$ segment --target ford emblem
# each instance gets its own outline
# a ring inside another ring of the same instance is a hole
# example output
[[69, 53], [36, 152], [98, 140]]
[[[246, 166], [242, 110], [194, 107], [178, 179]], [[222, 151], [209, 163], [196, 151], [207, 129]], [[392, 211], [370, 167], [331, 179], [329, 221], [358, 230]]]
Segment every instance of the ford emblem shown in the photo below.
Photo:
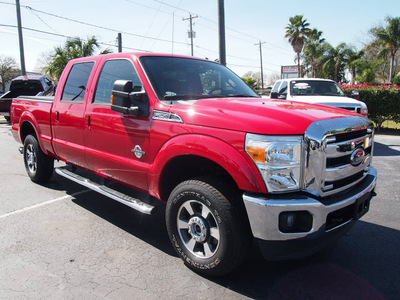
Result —
[[361, 164], [363, 161], [365, 157], [365, 153], [364, 149], [360, 148], [356, 148], [358, 149], [354, 150], [350, 157], [350, 162], [353, 166], [357, 166]]

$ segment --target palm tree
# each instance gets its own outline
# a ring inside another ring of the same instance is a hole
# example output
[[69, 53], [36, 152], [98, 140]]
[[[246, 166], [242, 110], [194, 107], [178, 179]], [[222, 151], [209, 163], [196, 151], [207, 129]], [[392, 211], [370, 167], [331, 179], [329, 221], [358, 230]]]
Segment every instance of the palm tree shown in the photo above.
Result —
[[381, 49], [378, 54], [378, 58], [383, 58], [390, 54], [390, 67], [388, 79], [391, 83], [393, 81], [395, 56], [400, 47], [400, 17], [392, 18], [388, 17], [386, 20], [389, 24], [385, 27], [373, 27], [370, 31], [375, 38], [375, 41], [371, 44], [380, 45]]
[[356, 75], [357, 68], [358, 70], [361, 64], [362, 64], [364, 55], [365, 55], [365, 51], [364, 50], [356, 51], [353, 47], [349, 47], [347, 51], [346, 64], [348, 69], [352, 75], [352, 83], [353, 85], [357, 74]]
[[304, 48], [304, 59], [303, 61], [311, 67], [311, 76], [315, 78], [318, 70], [320, 57], [322, 57], [324, 53], [326, 48], [324, 44], [325, 39], [321, 37], [323, 33], [322, 31], [318, 31], [317, 29], [310, 30], [309, 38], [306, 42]]
[[326, 75], [329, 71], [329, 69], [333, 70], [333, 76], [332, 80], [339, 81], [339, 73], [344, 69], [344, 65], [346, 61], [349, 51], [349, 49], [346, 43], [341, 43], [335, 48], [328, 44], [327, 48], [328, 47], [326, 54], [325, 62], [323, 65], [323, 70]]
[[303, 15], [297, 15], [289, 19], [290, 23], [286, 27], [286, 32], [285, 36], [291, 44], [295, 53], [297, 54], [298, 72], [298, 76], [302, 78], [302, 74], [300, 66], [300, 54], [302, 51], [305, 41], [307, 37], [310, 33], [309, 24], [306, 19], [303, 19]]
[[[90, 56], [95, 53], [96, 48], [100, 48], [96, 38], [94, 36], [86, 41], [78, 37], [69, 39], [66, 41], [63, 47], [61, 46], [55, 47], [54, 52], [51, 56], [51, 58], [46, 70], [52, 78], [59, 79], [62, 72], [69, 60], [82, 57]], [[110, 50], [106, 49], [99, 54], [103, 54], [110, 53]]]

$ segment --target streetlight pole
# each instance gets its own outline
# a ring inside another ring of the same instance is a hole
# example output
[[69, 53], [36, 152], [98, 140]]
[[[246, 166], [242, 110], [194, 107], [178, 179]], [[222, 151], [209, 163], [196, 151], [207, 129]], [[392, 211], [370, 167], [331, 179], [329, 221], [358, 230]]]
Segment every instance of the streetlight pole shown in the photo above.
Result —
[[264, 89], [263, 74], [263, 69], [262, 52], [262, 44], [263, 44], [267, 43], [265, 42], [258, 41], [260, 42], [255, 44], [255, 45], [259, 45], [260, 57], [261, 73], [261, 87], [262, 91]]
[[218, 0], [218, 4], [219, 28], [219, 61], [222, 65], [226, 66], [226, 54], [225, 33], [225, 23], [224, 4], [224, 0]]
[[17, 15], [18, 31], [19, 39], [20, 53], [20, 57], [21, 69], [22, 75], [26, 75], [25, 63], [24, 52], [23, 40], [22, 29], [21, 21], [20, 4], [19, 0], [16, 0], [16, 9]]
[[121, 53], [122, 51], [122, 33], [118, 33], [117, 39], [118, 43], [118, 52]]

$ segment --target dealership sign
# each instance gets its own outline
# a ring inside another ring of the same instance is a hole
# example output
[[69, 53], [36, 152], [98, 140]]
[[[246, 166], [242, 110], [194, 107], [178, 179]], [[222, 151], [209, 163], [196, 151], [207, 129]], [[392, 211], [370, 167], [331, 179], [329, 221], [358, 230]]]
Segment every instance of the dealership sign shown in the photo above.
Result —
[[292, 65], [290, 66], [281, 66], [281, 78], [284, 79], [298, 77], [298, 66], [296, 65]]

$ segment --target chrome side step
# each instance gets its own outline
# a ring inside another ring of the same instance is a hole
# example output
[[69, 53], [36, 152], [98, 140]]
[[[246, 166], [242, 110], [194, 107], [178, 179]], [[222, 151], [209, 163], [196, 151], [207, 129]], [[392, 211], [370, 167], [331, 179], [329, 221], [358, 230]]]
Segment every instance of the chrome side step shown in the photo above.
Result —
[[90, 180], [89, 179], [74, 173], [68, 170], [64, 167], [65, 168], [55, 168], [56, 173], [66, 178], [86, 187], [95, 191], [132, 208], [142, 213], [150, 215], [154, 211], [154, 206], [150, 205], [139, 200], [117, 191], [110, 188], [104, 185], [99, 184]]

